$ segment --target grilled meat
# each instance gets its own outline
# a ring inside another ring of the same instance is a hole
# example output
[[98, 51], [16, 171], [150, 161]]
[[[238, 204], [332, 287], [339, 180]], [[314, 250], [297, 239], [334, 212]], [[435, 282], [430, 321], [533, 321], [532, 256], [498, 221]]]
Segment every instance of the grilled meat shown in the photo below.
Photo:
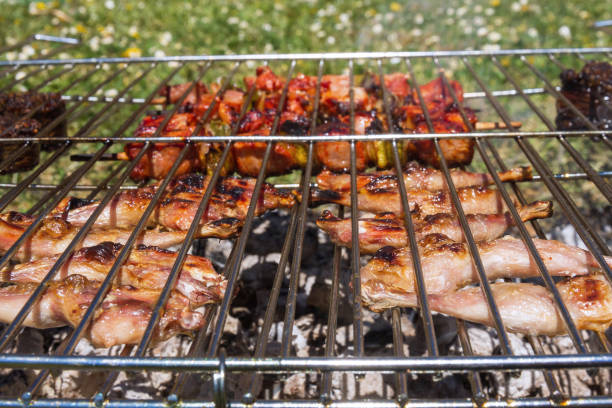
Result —
[[[35, 259], [63, 252], [78, 232], [79, 228], [72, 225], [60, 217], [51, 217], [44, 220], [39, 228], [18, 250], [14, 258], [24, 261]], [[14, 212], [0, 214], [0, 251], [7, 251], [23, 234], [36, 217]], [[170, 231], [144, 230], [136, 240], [136, 244], [168, 248], [184, 242], [186, 231]], [[106, 241], [124, 244], [132, 233], [132, 229], [114, 228], [93, 228], [85, 237], [80, 246], [87, 247], [96, 245]], [[198, 237], [230, 238], [240, 229], [241, 222], [234, 218], [227, 218], [203, 223], [198, 231]]]
[[[446, 181], [444, 175], [440, 170], [424, 167], [413, 161], [406, 165], [403, 171], [404, 182], [407, 189], [420, 189], [432, 191], [447, 190]], [[450, 174], [456, 188], [484, 186], [495, 184], [493, 178], [489, 173], [473, 173], [458, 169], [451, 169]], [[350, 174], [336, 174], [325, 170], [317, 175], [317, 183], [319, 188], [326, 190], [332, 190], [342, 192], [351, 190]], [[394, 171], [379, 171], [370, 173], [357, 174], [357, 190], [372, 182], [379, 186], [397, 187], [397, 178]], [[532, 176], [530, 166], [514, 168], [497, 173], [501, 181], [517, 181], [530, 180]]]
[[[202, 175], [191, 174], [174, 178], [171, 182], [156, 207], [148, 222], [149, 226], [159, 225], [173, 231], [186, 231], [190, 226], [207, 187], [209, 178]], [[242, 221], [246, 216], [256, 182], [256, 179], [227, 177], [220, 180], [216, 185], [200, 224], [206, 228], [211, 228], [209, 222], [232, 218]], [[156, 191], [158, 184], [133, 190], [123, 191], [115, 196], [102, 212], [95, 223], [96, 227], [131, 228], [136, 225]], [[264, 182], [256, 210], [256, 216], [270, 209], [291, 207], [295, 202], [295, 196], [291, 193], [282, 192]], [[71, 208], [66, 206], [72, 202], [68, 199], [63, 201], [51, 215], [64, 217], [73, 226], [82, 226], [97, 207], [98, 203], [79, 203]]]
[[[119, 271], [115, 282], [119, 285], [127, 285], [137, 288], [161, 291], [166, 282], [177, 256], [174, 252], [155, 247], [138, 246], [132, 249], [128, 258]], [[175, 289], [188, 299], [193, 308], [220, 301], [225, 293], [226, 283], [225, 279], [216, 273], [210, 261], [203, 257], [188, 255], [179, 274]], [[112, 242], [104, 242], [95, 246], [82, 248], [73, 253], [56, 275], [54, 280], [60, 280], [71, 275], [80, 275], [91, 281], [103, 281], [117, 258], [123, 246]], [[40, 282], [46, 275], [60, 256], [56, 255], [42, 258], [38, 260], [7, 267], [2, 272], [4, 280], [15, 282]]]
[[[391, 213], [377, 214], [374, 218], [363, 218], [358, 221], [359, 237], [359, 245], [361, 253], [373, 253], [385, 246], [397, 248], [405, 247], [409, 245], [407, 234], [403, 221]], [[451, 241], [463, 242], [465, 238], [458, 218], [451, 214], [435, 214], [422, 217], [417, 213], [412, 215], [415, 232], [417, 239], [421, 239], [430, 234], [441, 234], [447, 236]], [[485, 215], [481, 214], [471, 214], [466, 216], [475, 241], [487, 241], [495, 239], [503, 235], [514, 223], [510, 213]], [[325, 211], [317, 221], [318, 227], [329, 234], [333, 242], [339, 245], [351, 247], [352, 243], [352, 224], [350, 218], [343, 219], [335, 217], [331, 212]], [[548, 217], [552, 214], [552, 201], [538, 201], [518, 209], [522, 221]]]
[[[31, 144], [20, 157], [15, 157], [15, 153], [23, 146], [24, 142], [18, 142], [14, 143], [0, 144], [0, 163], [11, 158], [11, 163], [0, 172], [0, 174], [7, 174], [17, 172], [27, 171], [32, 169], [39, 163], [40, 148], [40, 144]], [[35, 137], [40, 130], [40, 123], [34, 119], [23, 120], [14, 118], [10, 115], [0, 115], [0, 133], [7, 138], [20, 138]]]
[[[386, 247], [379, 250], [368, 264], [361, 269], [362, 296], [365, 303], [375, 310], [396, 306], [414, 306], [409, 300], [404, 303], [404, 299], [412, 299], [411, 294], [416, 293], [416, 283], [411, 252], [409, 248], [395, 249], [391, 247]], [[428, 295], [451, 293], [464, 286], [478, 282], [478, 275], [466, 244], [454, 242], [442, 235], [434, 234], [427, 236], [419, 242], [419, 252], [426, 290]], [[539, 276], [539, 272], [527, 249], [522, 241], [508, 236], [494, 241], [478, 243], [478, 248], [485, 272], [489, 280], [501, 278], [526, 278]], [[587, 251], [566, 245], [558, 241], [534, 239], [534, 244], [551, 275], [558, 276], [586, 275], [598, 269], [599, 265], [593, 256]], [[612, 266], [612, 257], [607, 257], [606, 262]]]
[[[144, 334], [154, 306], [159, 296], [159, 290], [136, 288], [130, 286], [121, 286], [111, 289], [99, 307], [84, 335], [90, 340], [95, 347], [109, 347], [121, 344], [138, 344]], [[80, 275], [71, 275], [61, 281], [51, 283], [26, 318], [23, 324], [30, 327], [39, 328], [61, 327], [66, 325], [77, 326], [98, 290], [99, 282], [93, 282]], [[193, 311], [187, 298], [174, 290], [170, 296], [160, 320], [156, 326], [153, 341], [158, 342], [180, 333], [190, 333], [202, 327], [205, 319], [201, 313]], [[0, 285], [0, 321], [10, 324], [39, 284], [30, 282], [5, 282]]]
[[[403, 211], [399, 189], [387, 186], [386, 180], [383, 180], [383, 186], [379, 187], [375, 181], [358, 190], [358, 206], [360, 210], [375, 213], [390, 212], [403, 217]], [[457, 189], [458, 197], [463, 209], [466, 214], [499, 214], [507, 209], [499, 191], [483, 187], [469, 187]], [[454, 213], [455, 211], [449, 191], [443, 191], [433, 192], [421, 189], [406, 190], [411, 212], [417, 210], [424, 215], [429, 215], [443, 213]], [[347, 206], [351, 206], [350, 192], [341, 192], [312, 188], [311, 193], [311, 205], [317, 205], [325, 203], [334, 203]]]
[[[560, 75], [562, 84], [561, 93], [583, 114], [598, 128], [604, 130], [612, 129], [612, 65], [607, 62], [588, 61], [579, 73], [571, 69], [565, 70]], [[576, 130], [589, 129], [586, 123], [567, 106], [561, 100], [557, 100], [557, 111], [556, 124], [559, 130]]]

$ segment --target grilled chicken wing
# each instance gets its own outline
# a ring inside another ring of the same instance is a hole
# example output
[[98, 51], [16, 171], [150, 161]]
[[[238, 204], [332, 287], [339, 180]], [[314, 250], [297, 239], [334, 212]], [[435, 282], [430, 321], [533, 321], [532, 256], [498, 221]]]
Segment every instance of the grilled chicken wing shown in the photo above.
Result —
[[[62, 253], [67, 247], [80, 229], [59, 217], [51, 217], [44, 220], [39, 228], [18, 250], [14, 258], [25, 261]], [[20, 238], [23, 233], [32, 223], [35, 217], [15, 212], [10, 212], [5, 214], [0, 214], [0, 251], [6, 251]], [[162, 248], [168, 248], [184, 242], [186, 231], [171, 231], [143, 230], [136, 241], [136, 245], [154, 246]], [[93, 228], [85, 237], [80, 245], [82, 248], [96, 245], [106, 241], [124, 244], [132, 233], [132, 229], [120, 228]], [[198, 231], [198, 237], [229, 238], [237, 233], [242, 223], [234, 218], [227, 218], [208, 222], [201, 225]]]
[[[508, 331], [533, 335], [543, 335], [552, 336], [566, 334], [566, 327], [563, 319], [559, 314], [552, 295], [545, 287], [527, 283], [517, 283], [504, 282], [491, 284], [491, 290], [505, 327]], [[591, 275], [570, 278], [559, 282], [556, 286], [578, 330], [605, 331], [612, 322], [612, 291], [604, 277]], [[469, 287], [454, 292], [428, 295], [429, 309], [440, 313], [489, 326], [493, 326], [486, 300], [480, 287]], [[412, 293], [406, 295], [402, 301], [403, 306], [418, 306], [416, 295]]]
[[[85, 334], [95, 347], [109, 347], [120, 344], [138, 344], [142, 337], [146, 328], [154, 306], [159, 296], [159, 291], [128, 286], [121, 286], [111, 289], [98, 309]], [[23, 324], [30, 327], [39, 328], [61, 327], [67, 325], [75, 326], [79, 323], [96, 293], [100, 282], [93, 282], [80, 275], [71, 275], [63, 280], [51, 283], [26, 318]], [[174, 290], [170, 296], [162, 316], [155, 329], [153, 341], [161, 341], [179, 333], [190, 333], [202, 327], [204, 320], [202, 313], [193, 311], [187, 298]], [[2, 282], [0, 286], [0, 322], [11, 323], [38, 285], [30, 282]]]
[[[431, 191], [447, 190], [446, 181], [444, 175], [440, 170], [424, 167], [414, 161], [407, 164], [403, 172], [404, 183], [407, 189], [421, 189]], [[487, 173], [475, 173], [457, 169], [451, 169], [450, 174], [456, 188], [486, 186], [494, 184], [493, 177]], [[357, 188], [360, 189], [371, 183], [381, 187], [397, 188], [397, 178], [394, 171], [378, 171], [370, 173], [362, 173], [357, 175]], [[351, 183], [349, 174], [339, 174], [324, 170], [317, 177], [318, 187], [325, 190], [342, 191], [350, 191]], [[497, 173], [502, 181], [517, 181], [530, 180], [532, 175], [530, 166], [514, 168]]]
[[[209, 178], [202, 175], [190, 174], [174, 178], [169, 185], [166, 194], [161, 198], [149, 220], [149, 225], [159, 225], [172, 230], [184, 231], [189, 228], [207, 187]], [[251, 178], [241, 178], [227, 177], [219, 181], [209, 201], [207, 210], [199, 223], [210, 227], [209, 221], [216, 221], [226, 218], [234, 218], [241, 221], [245, 218], [251, 199], [256, 180]], [[96, 222], [96, 227], [111, 227], [130, 228], [136, 225], [156, 191], [157, 185], [124, 191], [116, 195], [101, 213]], [[290, 207], [295, 204], [295, 196], [291, 193], [281, 192], [265, 182], [256, 207], [256, 216], [270, 209]], [[71, 225], [82, 226], [97, 207], [98, 203], [94, 202], [74, 208], [67, 209], [61, 206], [52, 214], [63, 216]]]
[[[386, 180], [382, 180], [383, 186], [379, 188], [377, 179], [375, 183], [369, 183], [364, 187], [358, 190], [358, 206], [360, 210], [374, 213], [391, 212], [397, 215], [403, 216], [403, 209], [398, 188], [388, 187]], [[458, 196], [463, 209], [466, 214], [499, 214], [507, 209], [501, 195], [498, 190], [491, 189], [484, 187], [470, 187], [457, 189]], [[421, 189], [407, 190], [408, 201], [411, 211], [417, 210], [424, 215], [455, 212], [451, 196], [449, 191], [443, 191], [433, 192]], [[341, 192], [312, 188], [311, 193], [311, 205], [318, 205], [324, 203], [334, 203], [347, 206], [351, 206], [350, 191]]]
[[[161, 290], [166, 282], [177, 255], [173, 252], [154, 247], [139, 246], [131, 250], [128, 258], [119, 271], [116, 283], [144, 289]], [[188, 255], [184, 263], [177, 281], [175, 289], [188, 299], [194, 307], [220, 301], [225, 292], [226, 282], [224, 278], [216, 273], [210, 261], [203, 257]], [[75, 252], [58, 272], [54, 279], [59, 280], [71, 275], [81, 275], [92, 281], [103, 281], [111, 268], [123, 246], [108, 241], [95, 246], [82, 248]], [[17, 282], [41, 282], [60, 256], [56, 255], [42, 258], [38, 260], [5, 268], [2, 272], [5, 280]]]
[[[395, 249], [391, 247], [386, 247], [379, 250], [368, 264], [361, 269], [362, 295], [365, 303], [377, 310], [394, 306], [411, 306], [413, 303], [403, 301], [416, 292], [416, 284], [410, 248]], [[469, 284], [478, 282], [478, 275], [466, 244], [453, 242], [440, 234], [431, 234], [419, 242], [419, 253], [428, 295], [449, 293]], [[539, 276], [539, 272], [522, 240], [509, 237], [478, 244], [479, 253], [486, 273], [489, 280], [507, 277], [523, 278]], [[558, 241], [534, 239], [535, 245], [549, 272], [555, 276], [566, 276], [585, 275], [598, 269], [599, 265], [593, 256], [587, 251], [566, 245]], [[606, 262], [612, 266], [612, 257], [607, 257]]]
[[[390, 213], [376, 215], [374, 218], [363, 218], [358, 221], [359, 235], [359, 245], [361, 253], [373, 253], [382, 247], [389, 246], [399, 248], [409, 246], [408, 239], [403, 220]], [[442, 213], [421, 217], [418, 213], [412, 215], [415, 232], [417, 239], [422, 239], [427, 235], [435, 233], [444, 235], [453, 241], [463, 242], [465, 238], [459, 221], [455, 215]], [[475, 241], [487, 241], [495, 239], [503, 235], [514, 223], [510, 213], [502, 214], [470, 214], [466, 216]], [[317, 221], [318, 227], [328, 233], [334, 243], [344, 246], [351, 247], [352, 243], [351, 218], [340, 219], [328, 211], [325, 211]], [[538, 201], [518, 209], [522, 221], [549, 217], [552, 213], [552, 201]]]

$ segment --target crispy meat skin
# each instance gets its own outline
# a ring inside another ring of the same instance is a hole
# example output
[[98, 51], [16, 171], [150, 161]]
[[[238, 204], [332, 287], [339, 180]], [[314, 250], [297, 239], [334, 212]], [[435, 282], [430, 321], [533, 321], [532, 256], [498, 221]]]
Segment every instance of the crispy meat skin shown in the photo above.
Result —
[[[158, 225], [174, 231], [185, 231], [189, 228], [208, 185], [209, 177], [197, 174], [188, 174], [173, 179], [158, 204], [149, 221], [150, 226]], [[219, 180], [210, 199], [207, 210], [200, 221], [200, 225], [228, 218], [234, 218], [241, 221], [245, 218], [252, 195], [256, 180], [251, 178], [241, 178], [227, 177]], [[95, 225], [99, 227], [108, 227], [131, 228], [137, 223], [156, 191], [157, 184], [133, 190], [124, 191], [116, 195], [98, 218]], [[295, 194], [280, 191], [265, 182], [256, 207], [256, 216], [270, 209], [290, 207], [295, 204]], [[66, 210], [61, 205], [52, 215], [60, 215], [73, 225], [82, 226], [97, 206], [97, 201], [80, 207]]]
[[[62, 253], [67, 247], [79, 230], [79, 227], [72, 225], [60, 217], [50, 217], [45, 219], [40, 227], [18, 250], [14, 258], [25, 261]], [[36, 217], [14, 212], [0, 214], [0, 252], [7, 251], [31, 224]], [[186, 231], [168, 231], [144, 230], [136, 240], [136, 244], [166, 248], [183, 243]], [[124, 244], [132, 233], [130, 228], [93, 228], [86, 236], [80, 246], [89, 247], [107, 241]], [[243, 223], [233, 217], [203, 223], [198, 232], [198, 236], [205, 237], [228, 238], [236, 234]]]
[[[138, 288], [154, 290], [162, 290], [178, 254], [155, 247], [147, 247], [142, 245], [132, 249], [126, 262], [121, 266], [116, 283], [120, 285], [127, 285]], [[214, 303], [220, 301], [225, 293], [226, 283], [225, 279], [216, 273], [210, 261], [203, 257], [188, 255], [181, 270], [175, 289], [188, 299], [194, 308], [209, 303]], [[109, 241], [94, 246], [82, 248], [75, 252], [56, 275], [55, 280], [60, 280], [71, 275], [81, 275], [92, 281], [103, 281], [111, 268], [123, 246]], [[7, 279], [14, 282], [40, 282], [59, 258], [59, 254], [7, 268], [1, 272]]]
[[[378, 251], [369, 263], [361, 269], [362, 295], [363, 302], [377, 310], [394, 306], [414, 306], [410, 302], [416, 292], [416, 285], [410, 248], [397, 249], [386, 247]], [[431, 234], [419, 242], [419, 250], [427, 295], [439, 294], [443, 295], [451, 293], [464, 286], [478, 282], [478, 277], [466, 244], [453, 242], [440, 234]], [[523, 242], [517, 238], [506, 237], [477, 245], [488, 279], [493, 280], [504, 277], [514, 277], [523, 278], [539, 276], [539, 272]], [[558, 241], [534, 239], [535, 245], [547, 268], [552, 275], [565, 276], [586, 275], [598, 269], [599, 265], [593, 256], [587, 251], [566, 245]], [[612, 266], [612, 258], [606, 257], [606, 262]]]
[[[360, 253], [373, 253], [383, 247], [388, 246], [399, 248], [408, 246], [409, 244], [403, 220], [390, 213], [377, 214], [374, 218], [363, 218], [358, 221]], [[416, 237], [421, 239], [430, 234], [441, 234], [456, 242], [463, 242], [465, 238], [459, 220], [455, 215], [442, 213], [425, 216], [424, 217], [416, 213], [412, 215]], [[487, 241], [495, 239], [503, 235], [514, 223], [510, 213], [502, 214], [467, 214], [467, 218], [470, 229], [476, 241]], [[329, 211], [325, 211], [317, 221], [317, 226], [329, 234], [333, 242], [340, 245], [352, 247], [351, 218], [341, 219], [334, 216]], [[532, 219], [549, 217], [552, 213], [552, 201], [538, 201], [518, 209], [523, 222]]]
[[[561, 93], [583, 114], [598, 128], [605, 130], [612, 129], [612, 66], [607, 62], [588, 61], [579, 73], [571, 69], [563, 71], [560, 76], [562, 84]], [[556, 124], [559, 130], [576, 130], [589, 129], [586, 123], [561, 101], [557, 100], [557, 111]]]
[[[159, 291], [128, 286], [119, 286], [111, 289], [103, 301], [84, 335], [90, 340], [95, 347], [109, 347], [120, 344], [138, 344], [143, 335], [151, 316], [152, 310], [159, 296]], [[77, 326], [98, 290], [99, 282], [91, 281], [80, 275], [71, 275], [64, 279], [50, 284], [24, 321], [24, 325], [36, 328], [48, 328], [68, 325]], [[153, 342], [165, 340], [178, 333], [191, 333], [204, 325], [203, 315], [192, 310], [188, 299], [176, 291], [172, 291], [161, 318], [155, 329]], [[0, 288], [0, 322], [10, 323], [39, 284], [28, 282], [5, 282]]]
[[[430, 191], [447, 190], [444, 174], [440, 170], [424, 167], [413, 161], [405, 166], [403, 173], [406, 189], [422, 189]], [[495, 184], [493, 178], [489, 173], [473, 173], [458, 169], [451, 169], [450, 174], [456, 188], [484, 186]], [[325, 190], [341, 191], [350, 191], [350, 174], [338, 174], [325, 170], [317, 175], [317, 181], [318, 187]], [[362, 188], [371, 183], [381, 186], [386, 185], [392, 188], [397, 187], [397, 178], [393, 170], [357, 174], [357, 189]], [[514, 168], [498, 173], [501, 181], [517, 181], [530, 180], [532, 176], [531, 168], [527, 166]]]

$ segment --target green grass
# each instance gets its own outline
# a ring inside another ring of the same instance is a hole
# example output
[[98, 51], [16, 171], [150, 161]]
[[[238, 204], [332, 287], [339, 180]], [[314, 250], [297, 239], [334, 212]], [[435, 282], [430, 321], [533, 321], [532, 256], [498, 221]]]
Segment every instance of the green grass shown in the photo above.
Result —
[[[223, 1], [191, 2], [168, 0], [164, 2], [127, 1], [73, 1], [29, 2], [5, 0], [0, 18], [0, 43], [12, 44], [33, 33], [80, 37], [81, 45], [62, 52], [61, 57], [130, 56], [204, 54], [278, 53], [297, 52], [494, 49], [550, 47], [592, 47], [612, 45], [611, 35], [590, 28], [594, 21], [612, 18], [612, 1], [528, 1], [475, 0], [468, 2], [434, 0], [426, 2], [392, 2], [377, 0], [343, 1], [295, 0], [291, 2], [227, 0]], [[533, 140], [534, 144], [556, 172], [576, 170], [576, 166], [556, 140]], [[522, 120], [525, 129], [544, 130], [544, 126], [519, 98], [502, 98], [501, 101], [514, 120]], [[609, 169], [609, 154], [597, 144], [586, 140], [572, 141], [596, 169]], [[492, 89], [511, 89], [511, 84], [487, 61], [474, 59], [475, 70]], [[460, 59], [443, 59], [442, 63], [452, 77], [461, 81], [466, 91], [480, 90]], [[518, 59], [501, 58], [500, 62], [527, 87], [543, 85]], [[129, 92], [128, 96], [143, 97], [173, 68], [162, 64], [149, 77]], [[97, 136], [109, 136], [137, 106], [125, 105], [93, 133]], [[146, 67], [141, 65], [128, 68], [129, 75], [121, 75], [102, 89], [97, 95], [114, 95]], [[80, 164], [65, 159], [57, 166], [53, 166], [40, 177], [39, 182], [53, 182], [74, 171]], [[38, 42], [0, 57], [12, 59], [29, 58], [55, 48], [53, 44]], [[510, 164], [525, 164], [526, 160], [510, 140], [497, 143]], [[112, 71], [112, 67], [104, 67], [87, 82], [78, 85], [68, 93], [83, 95]], [[417, 78], [422, 84], [437, 75], [431, 60], [414, 61]], [[560, 70], [543, 56], [528, 59], [557, 84]], [[112, 164], [99, 162], [84, 178], [94, 184], [103, 178]], [[483, 120], [500, 120], [491, 107], [479, 99], [469, 103], [480, 110], [479, 117]], [[549, 97], [535, 95], [534, 99], [549, 118], [554, 119], [554, 101]], [[222, 64], [210, 70], [204, 80], [211, 82], [228, 72], [229, 64]], [[197, 69], [195, 64], [179, 72], [173, 83], [194, 78]], [[60, 90], [77, 76], [66, 75], [50, 84], [46, 90]], [[341, 72], [346, 69], [346, 61], [327, 63], [326, 72]], [[315, 62], [298, 64], [297, 71], [316, 73]], [[561, 57], [561, 62], [578, 69], [583, 63], [576, 58]], [[256, 64], [250, 63], [240, 68], [236, 78], [252, 73]], [[70, 126], [72, 135], [92, 114], [88, 113]], [[389, 60], [385, 67], [388, 71], [403, 70], [405, 66]], [[374, 64], [357, 64], [357, 74], [376, 69]], [[71, 152], [93, 152], [93, 145], [80, 145]], [[38, 84], [40, 77], [26, 81], [19, 90]], [[1, 181], [16, 181], [23, 175], [1, 176]], [[287, 63], [273, 65], [280, 74], [286, 69]], [[568, 189], [583, 189], [578, 183], [568, 184]], [[13, 79], [10, 75], [0, 81], [0, 86]], [[79, 67], [74, 73], [83, 74], [87, 68]], [[96, 112], [102, 107], [98, 103], [90, 112]], [[32, 200], [41, 195], [31, 192]], [[593, 200], [601, 199], [594, 191]]]

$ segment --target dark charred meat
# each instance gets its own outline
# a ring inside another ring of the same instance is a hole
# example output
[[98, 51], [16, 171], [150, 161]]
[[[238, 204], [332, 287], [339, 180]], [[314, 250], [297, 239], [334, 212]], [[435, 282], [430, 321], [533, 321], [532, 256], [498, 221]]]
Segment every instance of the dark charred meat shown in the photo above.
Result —
[[[27, 171], [32, 169], [39, 163], [40, 148], [40, 144], [31, 144], [20, 157], [15, 157], [15, 153], [23, 146], [24, 142], [16, 142], [14, 143], [6, 143], [0, 145], [0, 162], [10, 159], [13, 159], [11, 163], [0, 172], [0, 174], [6, 174]], [[37, 120], [33, 119], [22, 120], [13, 118], [9, 115], [0, 115], [0, 132], [4, 135], [1, 137], [12, 138], [24, 138], [35, 137], [40, 129], [40, 124]]]
[[[569, 69], [562, 72], [560, 77], [562, 82], [561, 93], [583, 114], [598, 128], [604, 130], [612, 130], [612, 65], [607, 62], [588, 61], [580, 72]], [[561, 100], [557, 100], [557, 111], [556, 124], [559, 130], [589, 130], [587, 124], [566, 105]]]

